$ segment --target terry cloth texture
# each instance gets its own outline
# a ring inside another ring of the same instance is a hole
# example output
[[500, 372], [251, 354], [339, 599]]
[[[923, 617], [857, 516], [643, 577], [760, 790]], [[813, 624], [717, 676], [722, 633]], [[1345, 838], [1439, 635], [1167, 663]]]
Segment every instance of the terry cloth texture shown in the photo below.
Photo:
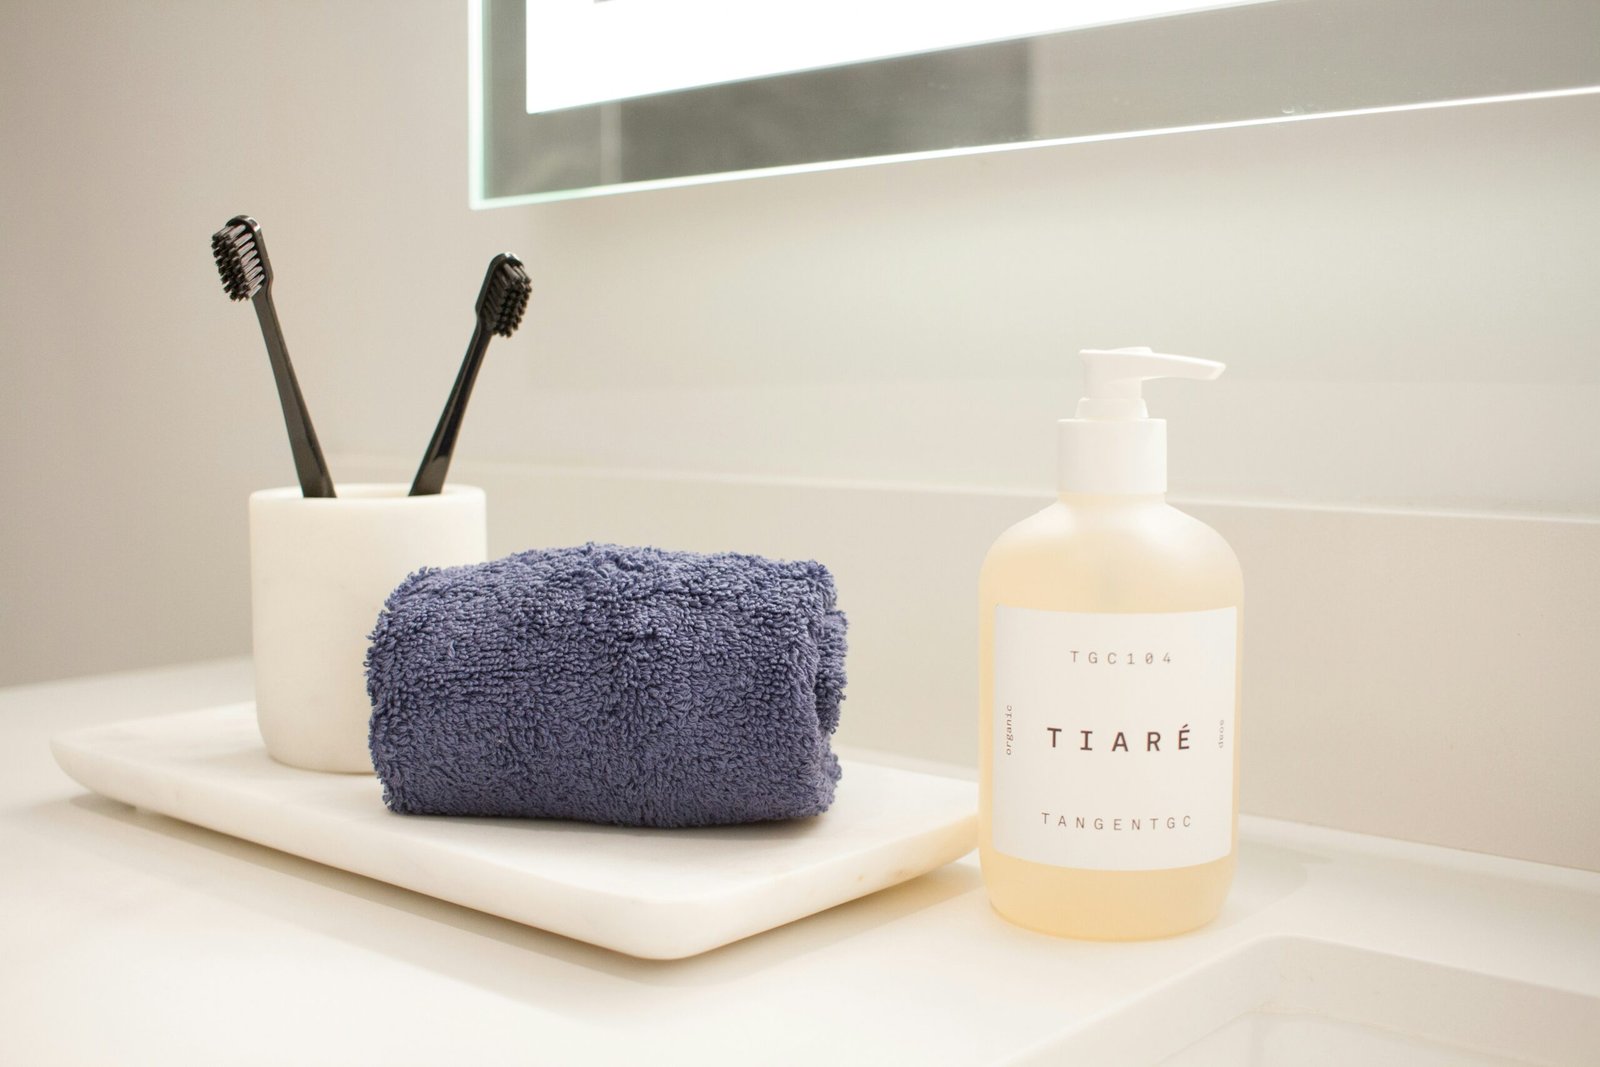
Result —
[[366, 665], [371, 702], [370, 749], [388, 807], [399, 813], [557, 818], [633, 826], [678, 827], [788, 819], [817, 815], [830, 807], [841, 769], [829, 746], [845, 684], [845, 625], [830, 572], [820, 564], [591, 544], [581, 547], [528, 551], [488, 563], [415, 572], [392, 592], [371, 636]]

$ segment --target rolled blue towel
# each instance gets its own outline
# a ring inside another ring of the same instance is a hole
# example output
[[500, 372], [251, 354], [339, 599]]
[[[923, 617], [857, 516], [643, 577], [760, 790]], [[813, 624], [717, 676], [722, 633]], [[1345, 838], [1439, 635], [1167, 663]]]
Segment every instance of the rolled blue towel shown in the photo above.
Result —
[[845, 683], [845, 624], [829, 571], [816, 562], [784, 562], [737, 554], [712, 555], [592, 544], [580, 547], [529, 551], [484, 564], [417, 571], [395, 588], [377, 622], [367, 656], [371, 752], [388, 807], [399, 813], [539, 817], [636, 826], [679, 827], [789, 819], [816, 815], [830, 807], [841, 769], [830, 747]]

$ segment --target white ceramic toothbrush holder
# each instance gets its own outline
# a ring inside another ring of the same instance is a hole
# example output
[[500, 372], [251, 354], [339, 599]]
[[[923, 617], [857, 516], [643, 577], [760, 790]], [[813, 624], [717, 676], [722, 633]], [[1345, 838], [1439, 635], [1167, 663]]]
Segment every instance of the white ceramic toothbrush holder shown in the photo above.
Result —
[[254, 667], [258, 724], [269, 755], [283, 764], [319, 771], [373, 773], [368, 744], [370, 710], [364, 667], [368, 637], [389, 594], [409, 574], [422, 566], [449, 566], [486, 560], [486, 497], [480, 488], [450, 484], [439, 495], [407, 496], [408, 486], [396, 484], [336, 485], [336, 498], [305, 498], [296, 486], [254, 492], [249, 499]]

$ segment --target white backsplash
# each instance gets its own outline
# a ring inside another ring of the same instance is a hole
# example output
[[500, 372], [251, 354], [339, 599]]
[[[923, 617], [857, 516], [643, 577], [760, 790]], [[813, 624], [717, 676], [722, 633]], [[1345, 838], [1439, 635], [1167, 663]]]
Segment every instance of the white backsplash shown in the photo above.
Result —
[[[1591, 822], [1600, 800], [1592, 755], [1600, 746], [1600, 659], [1592, 654], [1600, 623], [1600, 521], [1176, 501], [1225, 535], [1240, 556], [1246, 581], [1242, 808], [1255, 814], [1600, 871], [1600, 841]], [[704, 477], [460, 462], [454, 478], [489, 490], [490, 554], [592, 540], [816, 558], [834, 570], [850, 625], [849, 687], [839, 738], [845, 744], [968, 766], [976, 764], [976, 576], [986, 547], [1005, 526], [1048, 502], [1043, 495], [790, 480]], [[337, 465], [354, 478], [404, 478], [404, 464], [340, 456]]]

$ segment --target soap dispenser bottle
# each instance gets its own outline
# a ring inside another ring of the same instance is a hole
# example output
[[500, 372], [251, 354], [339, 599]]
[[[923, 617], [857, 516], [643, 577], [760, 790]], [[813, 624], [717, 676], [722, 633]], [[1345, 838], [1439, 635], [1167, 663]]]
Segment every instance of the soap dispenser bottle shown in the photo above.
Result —
[[1225, 367], [1213, 361], [1128, 348], [1084, 351], [1085, 393], [1074, 418], [1059, 421], [1059, 500], [1001, 534], [985, 557], [980, 581], [980, 859], [990, 900], [1000, 915], [1020, 925], [1055, 935], [1107, 940], [1162, 937], [1199, 927], [1218, 915], [1233, 876], [1236, 844], [1242, 577], [1234, 552], [1216, 531], [1166, 503], [1166, 422], [1148, 417], [1141, 382], [1156, 378], [1215, 379]]

